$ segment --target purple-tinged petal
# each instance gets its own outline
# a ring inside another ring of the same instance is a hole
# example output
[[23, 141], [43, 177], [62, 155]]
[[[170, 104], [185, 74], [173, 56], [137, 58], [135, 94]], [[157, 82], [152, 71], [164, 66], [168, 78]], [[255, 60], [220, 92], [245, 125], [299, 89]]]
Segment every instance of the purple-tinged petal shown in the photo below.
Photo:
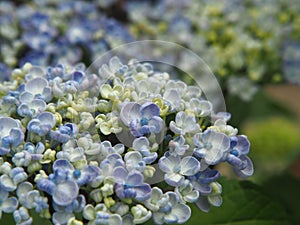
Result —
[[194, 189], [200, 192], [200, 194], [210, 194], [212, 191], [212, 189], [210, 185], [208, 184], [204, 184], [199, 182], [193, 181], [192, 182]]
[[221, 119], [227, 122], [228, 121], [230, 120], [231, 116], [231, 114], [227, 112], [219, 112], [216, 114], [212, 114], [212, 122], [214, 122], [220, 119]]
[[191, 215], [191, 211], [190, 207], [184, 204], [179, 204], [175, 206], [172, 209], [172, 213], [174, 216], [175, 214], [177, 219], [176, 223], [182, 224], [186, 222], [190, 217]]
[[234, 167], [234, 171], [236, 174], [238, 176], [242, 178], [246, 178], [253, 175], [254, 171], [253, 163], [252, 162], [250, 158], [246, 156], [244, 156], [243, 159], [247, 165], [246, 166], [244, 169], [240, 170], [239, 169]]
[[145, 169], [146, 165], [144, 161], [143, 160], [141, 153], [136, 151], [126, 152], [124, 159], [126, 163], [126, 167], [128, 171], [135, 170], [139, 170], [137, 171], [143, 172]]
[[52, 113], [48, 112], [44, 112], [40, 114], [37, 118], [41, 123], [42, 124], [49, 125], [52, 129], [55, 126], [56, 122], [55, 116]]
[[170, 204], [173, 206], [174, 206], [178, 203], [179, 199], [179, 197], [177, 193], [170, 191], [166, 192], [167, 196], [168, 194]]
[[74, 169], [73, 165], [67, 160], [63, 159], [59, 159], [55, 161], [53, 165], [53, 171], [60, 170], [64, 170], [73, 171]]
[[170, 130], [177, 134], [182, 134], [182, 129], [178, 127], [174, 121], [171, 121], [169, 127], [170, 125]]
[[208, 169], [199, 173], [201, 174], [198, 177], [198, 179], [201, 183], [208, 184], [217, 180], [220, 176], [220, 172], [217, 170], [212, 170]]
[[70, 136], [66, 134], [63, 134], [56, 130], [57, 131], [50, 130], [49, 135], [51, 139], [59, 142], [65, 144], [63, 143], [67, 143], [70, 139]]
[[19, 97], [20, 102], [25, 103], [29, 103], [33, 101], [34, 97], [35, 96], [31, 93], [26, 91], [22, 93], [21, 93]]
[[121, 167], [116, 167], [113, 172], [113, 176], [116, 178], [116, 182], [121, 182], [121, 183], [125, 182], [126, 178], [128, 174], [127, 170], [125, 168]]
[[9, 117], [3, 117], [1, 118], [0, 119], [0, 138], [3, 137], [8, 136], [9, 134], [11, 129], [14, 128], [19, 127], [19, 125], [16, 120], [13, 119]]
[[138, 201], [145, 201], [151, 197], [151, 192], [152, 190], [150, 185], [145, 183], [143, 184], [138, 185], [140, 186], [135, 186], [134, 189], [136, 191], [136, 195], [135, 199]]
[[37, 94], [41, 94], [43, 93], [43, 89], [47, 86], [48, 86], [48, 82], [45, 78], [39, 77], [37, 78], [35, 78], [27, 82], [25, 86], [25, 91], [27, 91], [35, 95]]
[[42, 96], [42, 99], [46, 101], [46, 102], [50, 102], [53, 96], [52, 93], [52, 89], [49, 87], [45, 87], [42, 93], [41, 92]]
[[9, 198], [2, 202], [1, 206], [1, 210], [6, 213], [10, 213], [14, 212], [17, 208], [18, 204], [18, 200], [14, 197], [10, 197], [12, 198]]
[[196, 202], [197, 207], [202, 211], [205, 212], [209, 212], [210, 208], [211, 207], [209, 201], [208, 203], [207, 197], [203, 196], [200, 196]]
[[37, 185], [38, 189], [47, 193], [51, 195], [53, 195], [55, 191], [56, 187], [56, 185], [51, 181], [47, 179], [42, 178], [37, 181]]
[[8, 154], [10, 151], [10, 149], [2, 147], [0, 147], [0, 156], [2, 156]]
[[151, 152], [153, 153], [149, 153], [147, 156], [143, 157], [143, 161], [144, 160], [146, 164], [151, 164], [152, 163], [157, 159], [158, 155], [156, 152]]
[[187, 176], [191, 176], [197, 173], [200, 169], [200, 162], [195, 158], [191, 156], [187, 156], [183, 158], [180, 163], [181, 167], [180, 173], [183, 175]]
[[125, 103], [122, 108], [120, 113], [120, 117], [123, 123], [127, 126], [134, 120], [137, 119], [139, 120], [141, 118], [140, 111], [141, 105], [133, 102], [127, 102], [129, 103]]
[[176, 157], [171, 155], [171, 156], [166, 157], [164, 156], [160, 158], [159, 162], [159, 166], [162, 171], [168, 173], [173, 173], [175, 167], [180, 165], [180, 157]]
[[58, 205], [65, 206], [71, 204], [76, 198], [78, 196], [79, 188], [75, 181], [70, 180], [65, 182], [57, 184], [56, 188], [53, 194], [53, 201]]
[[0, 189], [0, 201], [2, 202], [8, 198], [9, 192], [4, 190], [1, 188]]
[[148, 122], [148, 124], [150, 128], [150, 132], [157, 133], [158, 133], [162, 130], [162, 126], [163, 122], [162, 118], [158, 117], [159, 116], [155, 116], [151, 118]]
[[166, 174], [165, 174], [164, 178], [167, 184], [171, 185], [172, 186], [176, 187], [180, 186], [183, 182], [184, 181], [184, 177], [182, 175], [174, 173], [168, 173]]
[[6, 190], [4, 191], [10, 192], [14, 191], [17, 187], [14, 183], [13, 181], [8, 175], [4, 174], [2, 176], [1, 174], [0, 181], [0, 185], [1, 189]]
[[146, 103], [142, 105], [140, 109], [140, 114], [141, 112], [142, 117], [149, 119], [150, 119], [155, 116], [159, 117], [160, 113], [160, 108], [155, 104], [151, 102], [147, 103]]
[[81, 83], [82, 79], [83, 81], [84, 75], [83, 73], [79, 71], [75, 71], [72, 75], [72, 80], [77, 81], [75, 82]]
[[12, 141], [11, 145], [14, 146], [19, 146], [22, 142], [23, 144], [24, 138], [24, 134], [20, 128], [12, 128], [10, 132], [10, 136], [8, 137], [11, 137]]
[[237, 143], [235, 147], [233, 148], [238, 150], [240, 155], [245, 155], [249, 153], [250, 145], [250, 143], [246, 136], [242, 135], [238, 135], [236, 136], [237, 138]]
[[140, 172], [136, 171], [131, 171], [128, 175], [126, 179], [126, 184], [133, 186], [133, 187], [138, 186], [143, 183], [143, 176]]
[[45, 111], [45, 110], [47, 106], [44, 100], [38, 99], [34, 99], [30, 104], [30, 109], [33, 110], [34, 110], [34, 115], [38, 114], [44, 111]]

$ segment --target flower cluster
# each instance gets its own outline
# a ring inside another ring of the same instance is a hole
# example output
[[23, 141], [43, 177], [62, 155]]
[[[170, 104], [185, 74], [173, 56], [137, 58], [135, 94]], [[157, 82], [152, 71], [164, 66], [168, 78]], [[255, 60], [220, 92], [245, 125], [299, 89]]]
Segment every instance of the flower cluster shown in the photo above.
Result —
[[117, 57], [113, 57], [108, 64], [102, 65], [97, 74], [88, 73], [83, 66], [70, 67], [61, 65], [45, 68], [33, 66], [27, 63], [23, 67], [12, 72], [13, 80], [0, 84], [0, 212], [12, 213], [16, 224], [32, 224], [35, 218], [30, 215], [32, 211], [58, 225], [102, 224], [123, 225], [141, 224], [152, 219], [155, 224], [181, 224], [186, 222], [192, 214], [188, 203], [194, 203], [202, 210], [206, 212], [213, 206], [220, 206], [222, 202], [222, 187], [218, 180], [220, 173], [214, 166], [224, 161], [230, 164], [237, 176], [244, 178], [253, 175], [253, 165], [248, 155], [250, 144], [246, 136], [238, 134], [238, 130], [227, 124], [230, 113], [214, 113], [212, 104], [204, 98], [204, 93], [196, 86], [190, 86], [181, 81], [172, 80], [169, 74], [157, 71], [148, 63], [131, 60], [125, 65]]
[[107, 17], [105, 13], [105, 9], [116, 0], [88, 1], [81, 0], [77, 1], [67, 0], [62, 2], [54, 0], [46, 1], [35, 0], [28, 3], [17, 3], [17, 1], [0, 1], [0, 23], [1, 29], [0, 36], [1, 40], [0, 65], [1, 76], [0, 80], [8, 78], [12, 67], [21, 66], [26, 62], [43, 66], [54, 65], [58, 62], [71, 65], [83, 61], [88, 65], [99, 56], [110, 49], [126, 42], [134, 40], [123, 24], [112, 18]]
[[300, 64], [299, 53], [299, 35], [300, 19], [299, 15], [300, 5], [297, 0], [289, 2], [278, 0], [269, 0], [265, 1], [255, 0], [238, 1], [234, 0], [222, 1], [193, 0], [179, 1], [160, 0], [156, 1], [136, 1], [132, 0], [127, 3], [129, 17], [133, 21], [130, 25], [132, 33], [138, 39], [156, 39], [176, 42], [193, 50], [209, 64], [214, 73], [233, 95], [237, 95], [245, 100], [249, 100], [257, 90], [257, 84], [282, 81], [284, 75], [290, 81], [299, 83], [300, 79], [296, 72]]

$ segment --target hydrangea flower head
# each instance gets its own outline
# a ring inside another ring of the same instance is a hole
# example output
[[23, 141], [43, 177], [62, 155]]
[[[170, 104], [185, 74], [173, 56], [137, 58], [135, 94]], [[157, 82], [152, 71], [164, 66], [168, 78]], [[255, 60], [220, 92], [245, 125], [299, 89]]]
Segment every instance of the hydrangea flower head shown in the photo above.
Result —
[[[253, 164], [248, 156], [250, 144], [246, 136], [238, 134], [238, 130], [227, 124], [231, 114], [214, 112], [213, 104], [206, 99], [200, 88], [172, 79], [169, 73], [157, 71], [151, 63], [142, 63], [134, 59], [125, 64], [118, 57], [113, 57], [108, 64], [101, 65], [100, 69], [94, 73], [89, 72], [82, 63], [73, 67], [61, 64], [46, 69], [26, 64], [13, 72], [13, 79], [0, 87], [0, 213], [12, 213], [16, 224], [32, 224], [36, 222], [35, 215], [51, 220], [53, 224], [68, 225], [100, 224], [125, 225], [141, 224], [151, 220], [156, 224], [184, 224], [191, 217], [191, 210], [188, 204], [195, 204], [203, 211], [208, 211], [212, 206], [219, 207], [222, 202], [222, 186], [218, 181], [220, 173], [214, 166], [222, 162], [228, 162], [239, 177], [250, 177], [253, 172]], [[86, 39], [94, 39], [91, 35], [85, 33], [90, 28], [96, 31], [98, 25], [90, 27], [83, 15], [92, 10], [91, 3], [68, 1], [59, 10], [75, 12], [84, 19], [73, 23], [66, 38], [74, 45], [78, 43], [84, 44]], [[42, 14], [31, 14], [32, 20], [23, 20], [28, 26], [38, 30], [51, 27], [50, 18]], [[57, 30], [50, 30], [43, 40], [38, 40], [30, 46], [35, 49], [39, 45], [49, 44], [48, 40]], [[120, 29], [112, 21], [107, 29], [112, 25], [114, 34]], [[181, 26], [185, 21], [174, 21], [174, 26]], [[157, 183], [163, 184], [158, 187]]]

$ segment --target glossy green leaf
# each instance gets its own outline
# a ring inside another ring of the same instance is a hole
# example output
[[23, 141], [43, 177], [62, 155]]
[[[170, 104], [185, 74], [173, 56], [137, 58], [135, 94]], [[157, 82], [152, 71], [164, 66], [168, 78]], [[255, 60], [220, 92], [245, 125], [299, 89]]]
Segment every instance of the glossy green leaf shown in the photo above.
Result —
[[[223, 203], [221, 207], [217, 208], [212, 208], [210, 212], [208, 213], [201, 212], [196, 206], [192, 206], [192, 217], [185, 225], [289, 225], [293, 224], [288, 221], [289, 218], [284, 206], [280, 205], [275, 199], [269, 196], [258, 186], [248, 181], [222, 180], [221, 183], [223, 187]], [[154, 224], [152, 223], [147, 223], [147, 225]]]
[[[206, 225], [212, 224], [213, 225], [223, 225], [227, 224], [238, 225], [289, 225], [288, 219], [288, 215], [283, 206], [279, 204], [276, 200], [268, 196], [261, 188], [254, 184], [247, 181], [240, 182], [233, 180], [225, 180], [221, 182], [223, 186], [223, 205], [219, 208], [214, 208], [208, 213], [203, 213], [201, 212], [197, 213], [196, 208], [193, 208], [193, 214], [199, 214], [198, 218], [199, 224]], [[196, 224], [197, 219], [192, 218], [189, 224]]]

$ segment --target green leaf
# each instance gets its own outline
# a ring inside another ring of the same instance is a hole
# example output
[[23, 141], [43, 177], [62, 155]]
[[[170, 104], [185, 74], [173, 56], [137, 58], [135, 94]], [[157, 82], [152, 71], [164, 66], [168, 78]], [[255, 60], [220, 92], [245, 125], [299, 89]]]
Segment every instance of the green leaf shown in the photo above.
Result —
[[263, 183], [263, 187], [268, 194], [279, 201], [289, 214], [291, 219], [293, 222], [293, 224], [299, 224], [300, 218], [299, 210], [300, 192], [300, 179], [293, 176], [285, 172], [285, 173], [279, 176], [273, 177]]
[[[250, 182], [246, 181], [226, 180], [222, 178], [221, 183], [223, 187], [223, 203], [221, 207], [217, 208], [212, 208], [209, 213], [205, 213], [199, 210], [196, 206], [192, 205], [192, 216], [186, 225], [197, 225], [195, 224], [204, 225], [291, 225], [288, 215], [284, 207], [277, 202], [277, 201], [266, 194], [265, 193], [262, 188]], [[154, 224], [152, 223], [147, 223], [147, 225]]]
[[[30, 210], [30, 214], [33, 219], [33, 221], [32, 225], [53, 225], [53, 223], [48, 219], [41, 218], [34, 210]], [[15, 222], [12, 214], [3, 213], [2, 218], [0, 220], [0, 224], [10, 225], [14, 225], [16, 224]]]
[[[228, 224], [237, 225], [286, 225], [290, 224], [288, 221], [288, 216], [284, 208], [272, 198], [265, 194], [265, 192], [258, 186], [248, 181], [243, 181], [239, 182], [235, 180], [223, 180], [221, 183], [223, 187], [223, 205], [219, 208], [214, 208], [208, 213], [197, 212], [197, 208], [193, 207], [193, 214], [199, 214], [198, 219], [202, 225], [209, 225], [207, 224], [218, 225]], [[189, 224], [195, 224], [196, 219], [192, 218]]]

